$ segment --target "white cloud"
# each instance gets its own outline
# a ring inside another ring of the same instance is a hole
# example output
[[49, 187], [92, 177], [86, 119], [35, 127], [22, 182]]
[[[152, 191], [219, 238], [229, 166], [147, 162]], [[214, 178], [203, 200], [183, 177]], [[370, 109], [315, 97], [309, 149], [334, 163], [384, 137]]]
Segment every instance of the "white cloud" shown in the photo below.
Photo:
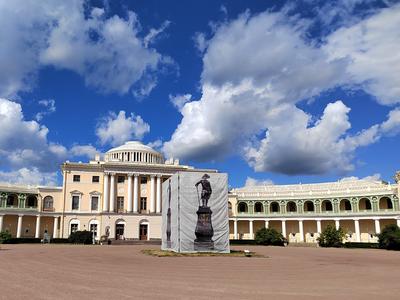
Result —
[[54, 113], [56, 111], [55, 100], [53, 99], [50, 99], [46, 100], [41, 100], [37, 103], [40, 105], [44, 107], [46, 109], [36, 114], [35, 118], [38, 122], [42, 120], [44, 116]]
[[45, 173], [41, 172], [36, 168], [30, 169], [26, 168], [22, 168], [15, 171], [6, 172], [0, 171], [0, 182], [4, 183], [17, 184], [32, 185], [53, 186], [57, 186], [57, 173], [55, 172]]
[[[391, 46], [395, 51], [400, 43], [399, 32], [393, 33], [399, 15], [397, 6], [392, 12], [385, 10], [354, 25], [355, 30], [361, 37], [356, 36], [355, 41], [369, 41], [359, 46], [359, 56], [364, 58], [359, 61], [350, 54], [358, 44], [353, 42], [345, 29], [336, 31], [322, 43], [306, 39], [309, 22], [300, 18], [287, 16], [284, 11], [275, 13], [267, 12], [252, 16], [248, 13], [241, 15], [235, 20], [221, 24], [216, 28], [214, 36], [209, 40], [203, 59], [202, 96], [199, 100], [186, 103], [180, 110], [183, 117], [169, 141], [164, 143], [163, 150], [167, 156], [203, 161], [224, 158], [233, 154], [241, 154], [256, 171], [271, 171], [288, 174], [316, 174], [328, 172], [347, 172], [354, 168], [352, 162], [356, 149], [378, 141], [382, 136], [398, 133], [399, 123], [398, 109], [394, 109], [384, 123], [374, 125], [355, 134], [350, 134], [349, 108], [339, 101], [327, 105], [323, 114], [316, 123], [312, 121], [315, 117], [308, 114], [296, 106], [300, 101], [312, 98], [335, 87], [365, 88], [369, 93], [382, 98], [381, 103], [393, 103], [397, 92], [397, 57], [391, 54], [386, 62]], [[385, 44], [373, 49], [373, 37]], [[386, 17], [394, 22], [384, 25], [381, 21]], [[380, 64], [376, 73], [371, 69], [376, 63]], [[391, 76], [387, 85], [383, 82], [387, 76]], [[371, 25], [377, 20], [377, 28]], [[368, 29], [364, 33], [358, 27]], [[350, 46], [345, 45], [346, 38]], [[356, 5], [356, 0], [349, 9]]]
[[150, 32], [146, 35], [144, 39], [144, 43], [145, 47], [148, 47], [149, 44], [153, 42], [156, 38], [158, 36], [163, 32], [164, 32], [167, 27], [172, 23], [168, 20], [164, 22], [163, 23], [160, 28], [156, 29], [154, 28], [150, 29]]
[[198, 53], [203, 54], [207, 47], [208, 43], [208, 42], [204, 33], [200, 32], [196, 32], [193, 37], [193, 38], [195, 44], [195, 48], [200, 52]]
[[250, 177], [247, 177], [245, 182], [245, 186], [248, 187], [255, 186], [268, 185], [272, 185], [274, 184], [272, 180], [269, 179], [261, 180]]
[[[148, 45], [156, 36], [160, 32], [165, 29], [168, 23], [164, 23], [159, 30], [151, 29], [145, 40], [139, 36], [140, 26], [135, 12], [127, 11], [127, 19], [115, 15], [108, 18], [102, 8], [91, 8], [85, 0], [64, 1], [26, 1], [0, 1], [0, 41], [8, 41], [0, 44], [0, 95], [7, 96], [14, 95], [22, 91], [30, 91], [34, 85], [36, 76], [42, 67], [47, 66], [75, 71], [83, 77], [87, 85], [98, 89], [104, 92], [114, 92], [125, 94], [131, 91], [138, 93], [143, 92], [148, 94], [154, 86], [156, 80], [152, 80], [153, 85], [147, 85], [145, 90], [140, 87], [142, 79], [151, 74], [152, 78], [156, 77], [155, 73], [166, 61], [162, 55]], [[89, 10], [90, 14], [85, 14], [85, 9]]]
[[97, 126], [96, 133], [102, 145], [109, 144], [113, 146], [117, 146], [122, 144], [127, 141], [134, 139], [142, 139], [144, 135], [150, 131], [150, 125], [145, 122], [140, 116], [136, 116], [132, 113], [130, 116], [126, 117], [125, 111], [120, 111], [117, 116], [114, 112], [110, 112], [109, 115], [104, 118], [99, 122]]
[[38, 168], [39, 171], [52, 171], [59, 162], [66, 157], [67, 151], [64, 146], [48, 142], [47, 138], [48, 128], [35, 121], [26, 121], [24, 118], [21, 105], [17, 103], [4, 99], [0, 98], [0, 128], [2, 129], [0, 135], [0, 165], [3, 166], [22, 167], [29, 166]]
[[48, 136], [49, 131], [47, 127], [34, 120], [29, 121], [25, 119], [22, 109], [21, 104], [0, 97], [0, 168], [8, 171], [0, 171], [0, 181], [31, 184], [40, 184], [53, 183], [57, 180], [56, 176], [62, 162], [71, 157], [84, 155], [92, 157], [97, 150], [90, 145], [75, 145], [70, 149], [60, 144], [49, 141]]
[[101, 152], [91, 145], [73, 145], [69, 151], [70, 155], [75, 156], [84, 156], [90, 159], [94, 159], [94, 158], [96, 154], [101, 154], [99, 153]]
[[176, 95], [169, 95], [169, 99], [172, 104], [180, 111], [186, 103], [191, 101], [192, 97], [192, 95], [190, 94], [180, 94]]
[[339, 180], [339, 181], [343, 182], [348, 181], [360, 180], [371, 181], [378, 181], [382, 180], [381, 178], [381, 174], [377, 173], [375, 173], [375, 174], [361, 178], [354, 176], [345, 177]]
[[400, 69], [400, 51], [400, 4], [389, 8], [384, 9], [352, 26], [341, 28], [327, 37], [327, 43], [323, 50], [330, 54], [331, 59], [345, 58], [349, 59], [349, 64], [347, 70], [353, 83], [358, 84], [366, 91], [376, 97], [377, 101], [383, 104], [391, 104], [400, 103], [400, 77], [398, 73]]

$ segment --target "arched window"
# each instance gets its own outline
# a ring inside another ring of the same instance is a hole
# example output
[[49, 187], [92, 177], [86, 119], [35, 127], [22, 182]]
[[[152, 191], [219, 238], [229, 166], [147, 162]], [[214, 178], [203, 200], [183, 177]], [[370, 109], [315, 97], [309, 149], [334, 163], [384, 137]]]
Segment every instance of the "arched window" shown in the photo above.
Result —
[[37, 207], [37, 200], [36, 196], [33, 195], [29, 195], [27, 198], [26, 203], [26, 207]]
[[279, 204], [276, 202], [272, 202], [270, 205], [270, 212], [275, 213], [279, 212], [280, 210]]
[[53, 209], [53, 197], [49, 196], [46, 196], [43, 200], [43, 210], [52, 211]]
[[321, 204], [321, 210], [324, 211], [333, 211], [333, 207], [331, 201], [327, 200], [324, 200]]
[[244, 213], [248, 212], [248, 207], [246, 203], [242, 202], [241, 201], [238, 205], [238, 212], [240, 213]]
[[367, 210], [371, 210], [372, 208], [371, 201], [367, 198], [361, 198], [359, 201], [359, 210], [362, 211]]
[[388, 209], [393, 209], [393, 205], [392, 200], [388, 197], [382, 197], [381, 199], [380, 197], [379, 204], [379, 209], [387, 210]]
[[311, 212], [315, 211], [314, 204], [312, 201], [306, 201], [304, 204], [304, 211], [307, 212]]
[[258, 213], [262, 213], [264, 209], [263, 208], [263, 204], [260, 202], [256, 202], [254, 208], [255, 212]]
[[7, 196], [6, 206], [9, 207], [17, 207], [18, 205], [18, 198], [16, 194], [11, 194]]
[[297, 210], [297, 206], [295, 202], [291, 201], [289, 203], [288, 201], [286, 208], [288, 213], [289, 212], [296, 212]]
[[350, 211], [352, 210], [351, 203], [348, 199], [342, 199], [340, 202], [340, 211]]

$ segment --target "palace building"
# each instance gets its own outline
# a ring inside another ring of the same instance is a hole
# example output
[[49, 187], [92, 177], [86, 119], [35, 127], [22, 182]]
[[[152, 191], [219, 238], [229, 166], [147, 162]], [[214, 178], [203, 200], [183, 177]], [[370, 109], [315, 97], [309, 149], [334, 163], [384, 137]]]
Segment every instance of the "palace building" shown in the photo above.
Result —
[[161, 204], [162, 182], [178, 171], [217, 172], [213, 170], [203, 170], [179, 164], [179, 160], [165, 160], [161, 154], [153, 149], [137, 141], [133, 141], [107, 151], [102, 161], [97, 154], [94, 160], [87, 163], [80, 163], [66, 162], [61, 166], [63, 177], [63, 187], [39, 187], [8, 185], [0, 185], [0, 231], [7, 230], [16, 238], [31, 237], [42, 238], [46, 232], [54, 238], [67, 238], [71, 232], [79, 230], [90, 230], [98, 240], [103, 234], [112, 239], [126, 240], [133, 239], [148, 240], [161, 238]]
[[400, 226], [399, 193], [399, 184], [392, 185], [381, 181], [361, 180], [349, 180], [336, 182], [309, 184], [252, 186], [232, 190], [229, 195], [230, 219], [230, 235], [232, 239], [253, 239], [256, 231], [264, 226], [274, 228], [280, 232], [288, 239], [289, 243], [316, 243], [318, 235], [329, 224], [337, 228], [341, 227], [346, 234], [346, 241], [353, 242], [377, 242], [376, 234], [385, 226], [393, 223]]
[[[125, 240], [148, 240], [161, 238], [162, 183], [177, 172], [194, 171], [203, 173], [218, 172], [214, 170], [198, 169], [184, 165], [180, 165], [179, 160], [165, 160], [161, 153], [139, 142], [133, 141], [112, 149], [105, 153], [103, 160], [97, 154], [94, 160], [87, 163], [65, 162], [61, 167], [63, 178], [63, 185], [59, 187], [24, 186], [0, 184], [0, 231], [9, 231], [15, 238], [41, 238], [46, 234], [56, 238], [66, 238], [73, 232], [79, 230], [89, 230], [98, 239], [106, 234], [110, 239]], [[273, 185], [255, 186], [232, 189], [228, 195], [230, 239], [253, 239], [256, 231], [263, 227], [275, 228], [280, 232], [292, 243], [315, 243], [320, 232], [329, 224], [344, 229], [347, 241], [361, 242], [377, 242], [376, 234], [385, 226], [393, 223], [400, 226], [399, 185], [369, 180], [352, 180], [327, 183], [284, 185]]]

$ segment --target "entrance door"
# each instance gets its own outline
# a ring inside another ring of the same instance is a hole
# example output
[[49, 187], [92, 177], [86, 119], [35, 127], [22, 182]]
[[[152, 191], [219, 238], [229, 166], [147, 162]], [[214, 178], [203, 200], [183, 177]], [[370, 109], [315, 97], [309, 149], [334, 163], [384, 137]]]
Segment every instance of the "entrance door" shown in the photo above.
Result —
[[116, 224], [116, 238], [117, 240], [125, 238], [124, 237], [124, 224]]
[[140, 230], [139, 234], [140, 240], [148, 240], [148, 225], [146, 224], [140, 224]]

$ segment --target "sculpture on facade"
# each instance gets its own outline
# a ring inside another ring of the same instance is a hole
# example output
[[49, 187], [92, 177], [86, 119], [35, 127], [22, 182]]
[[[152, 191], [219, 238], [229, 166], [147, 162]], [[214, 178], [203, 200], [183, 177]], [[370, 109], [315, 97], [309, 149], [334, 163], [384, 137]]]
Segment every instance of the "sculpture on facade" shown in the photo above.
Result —
[[394, 177], [396, 183], [400, 183], [400, 171], [397, 171]]
[[[214, 233], [211, 218], [212, 212], [208, 204], [210, 198], [212, 193], [211, 185], [209, 181], [210, 177], [208, 174], [204, 174], [201, 179], [195, 185], [198, 197], [199, 205], [197, 212], [198, 219], [195, 231], [196, 238], [194, 242], [194, 251], [205, 251], [214, 249], [214, 243], [212, 239]], [[200, 184], [202, 189], [199, 197], [199, 192], [198, 188]], [[201, 204], [200, 202], [201, 197]]]

